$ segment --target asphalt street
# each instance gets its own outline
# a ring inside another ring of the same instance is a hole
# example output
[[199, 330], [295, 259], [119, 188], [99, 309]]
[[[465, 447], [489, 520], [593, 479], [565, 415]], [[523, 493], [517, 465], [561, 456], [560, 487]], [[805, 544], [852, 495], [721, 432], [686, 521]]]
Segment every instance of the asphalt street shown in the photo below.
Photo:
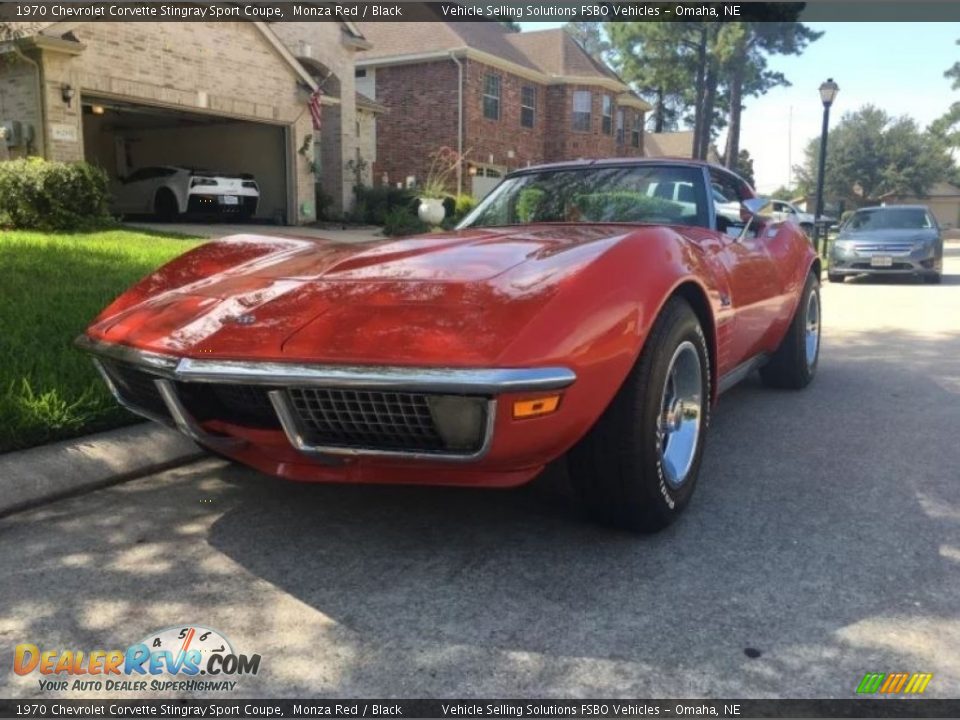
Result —
[[[960, 245], [952, 244], [942, 286], [858, 279], [823, 287], [825, 324], [819, 376], [805, 392], [768, 391], [753, 377], [723, 397], [715, 415], [696, 497], [682, 520], [660, 535], [638, 537], [585, 524], [555, 487], [563, 477], [559, 467], [546, 482], [516, 491], [292, 485], [213, 459], [0, 519], [0, 697], [43, 697], [36, 676], [10, 673], [14, 645], [30, 641], [44, 649], [120, 649], [159, 628], [195, 623], [219, 629], [241, 653], [262, 655], [259, 675], [239, 678], [238, 696], [549, 697], [851, 697], [864, 672], [933, 672], [927, 697], [960, 696]], [[63, 692], [62, 697], [117, 696], [116, 692]]]

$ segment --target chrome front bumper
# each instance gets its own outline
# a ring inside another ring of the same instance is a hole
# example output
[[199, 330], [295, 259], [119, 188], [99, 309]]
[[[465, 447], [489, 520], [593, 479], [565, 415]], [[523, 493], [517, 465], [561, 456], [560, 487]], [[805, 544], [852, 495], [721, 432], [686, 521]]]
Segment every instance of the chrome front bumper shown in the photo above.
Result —
[[[328, 365], [228, 360], [199, 360], [144, 351], [128, 346], [98, 341], [82, 334], [74, 343], [79, 349], [92, 355], [95, 365], [118, 403], [141, 416], [173, 427], [202, 445], [225, 452], [242, 447], [247, 441], [230, 436], [213, 434], [205, 430], [184, 405], [177, 389], [177, 383], [234, 384], [267, 388], [267, 395], [282, 429], [292, 447], [305, 455], [331, 459], [344, 456], [371, 456], [452, 462], [477, 461], [488, 452], [493, 441], [497, 396], [504, 393], [549, 391], [568, 387], [577, 379], [573, 371], [560, 367], [528, 368], [432, 368]], [[309, 441], [309, 434], [298, 416], [287, 392], [289, 388], [315, 388], [478, 396], [487, 397], [482, 442], [478, 450], [469, 453], [427, 452], [316, 444]], [[101, 360], [115, 361], [129, 365], [150, 376], [169, 415], [165, 417], [125, 398]]]

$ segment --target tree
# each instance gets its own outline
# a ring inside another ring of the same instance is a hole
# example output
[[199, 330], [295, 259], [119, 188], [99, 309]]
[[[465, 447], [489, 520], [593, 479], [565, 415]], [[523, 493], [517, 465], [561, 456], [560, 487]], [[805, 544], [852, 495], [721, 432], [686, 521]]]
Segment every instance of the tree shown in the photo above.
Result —
[[785, 200], [789, 201], [803, 194], [798, 190], [792, 189], [784, 185], [769, 193], [769, 197], [776, 199]]
[[610, 60], [623, 78], [635, 88], [640, 95], [652, 102], [654, 107], [652, 115], [655, 132], [662, 132], [679, 120], [683, 109], [692, 108], [696, 141], [694, 156], [698, 156], [704, 112], [707, 108], [708, 68], [711, 56], [712, 24], [696, 22], [611, 22], [606, 25], [610, 46]]
[[[955, 149], [960, 148], [960, 102], [954, 102], [945, 114], [931, 124], [928, 132], [949, 148]], [[960, 62], [956, 62], [944, 72], [944, 76], [953, 79], [952, 90], [960, 89]], [[960, 173], [955, 173], [951, 180], [955, 183], [960, 183]], [[959, 39], [956, 44], [960, 44]]]
[[[858, 202], [875, 201], [889, 193], [924, 196], [932, 185], [948, 178], [955, 172], [954, 163], [945, 142], [930, 130], [921, 131], [914, 120], [908, 117], [891, 118], [886, 112], [872, 105], [867, 105], [855, 112], [846, 114], [838, 125], [830, 133], [825, 176], [825, 194]], [[806, 149], [804, 165], [796, 168], [799, 188], [805, 193], [814, 191], [819, 157], [819, 137], [810, 140]]]
[[610, 48], [610, 44], [605, 38], [601, 29], [601, 24], [597, 22], [569, 22], [563, 27], [585, 51], [598, 62], [603, 63], [607, 62], [605, 57]]
[[743, 178], [751, 187], [755, 187], [754, 163], [752, 158], [746, 148], [739, 151], [737, 162], [732, 165], [731, 169]]
[[757, 95], [779, 85], [790, 85], [789, 81], [780, 73], [772, 72], [767, 69], [767, 56], [781, 54], [797, 55], [802, 53], [809, 43], [819, 39], [823, 33], [813, 31], [796, 20], [806, 3], [772, 3], [767, 5], [767, 14], [774, 12], [779, 21], [726, 23], [728, 49], [729, 115], [725, 161], [728, 167], [733, 167], [739, 155], [740, 147], [741, 118], [744, 98]]

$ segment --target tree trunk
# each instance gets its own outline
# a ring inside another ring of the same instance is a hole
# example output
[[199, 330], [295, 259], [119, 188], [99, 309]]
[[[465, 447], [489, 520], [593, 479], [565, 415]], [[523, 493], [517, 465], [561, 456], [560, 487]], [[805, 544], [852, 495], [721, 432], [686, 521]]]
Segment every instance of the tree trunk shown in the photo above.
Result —
[[705, 89], [707, 58], [707, 43], [708, 37], [706, 24], [702, 24], [699, 39], [697, 53], [696, 86], [696, 96], [694, 122], [694, 135], [692, 153], [691, 158], [700, 158], [700, 143], [702, 135], [702, 127], [704, 120], [703, 108], [706, 94]]
[[729, 122], [725, 155], [725, 166], [731, 169], [735, 168], [739, 158], [742, 109], [742, 96], [745, 68], [747, 60], [747, 50], [746, 45], [741, 45], [738, 49], [734, 59], [730, 81]]
[[665, 95], [663, 85], [659, 85], [657, 91], [657, 101], [655, 119], [655, 126], [654, 131], [661, 134], [664, 130], [665, 122]]
[[698, 154], [694, 157], [703, 160], [707, 158], [711, 142], [711, 134], [719, 76], [716, 61], [711, 61], [708, 66], [704, 84], [705, 88], [699, 139], [697, 143]]

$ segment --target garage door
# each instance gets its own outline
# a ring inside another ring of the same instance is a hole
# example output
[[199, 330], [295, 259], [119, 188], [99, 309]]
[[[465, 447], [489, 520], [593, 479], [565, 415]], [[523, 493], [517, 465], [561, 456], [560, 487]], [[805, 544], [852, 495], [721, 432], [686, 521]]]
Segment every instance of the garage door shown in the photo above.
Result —
[[231, 174], [251, 174], [257, 182], [261, 196], [254, 216], [260, 219], [286, 219], [289, 206], [286, 129], [281, 126], [115, 101], [85, 95], [83, 99], [83, 129], [85, 159], [105, 170], [118, 191], [122, 190], [123, 180], [139, 169], [158, 166], [181, 166]]

